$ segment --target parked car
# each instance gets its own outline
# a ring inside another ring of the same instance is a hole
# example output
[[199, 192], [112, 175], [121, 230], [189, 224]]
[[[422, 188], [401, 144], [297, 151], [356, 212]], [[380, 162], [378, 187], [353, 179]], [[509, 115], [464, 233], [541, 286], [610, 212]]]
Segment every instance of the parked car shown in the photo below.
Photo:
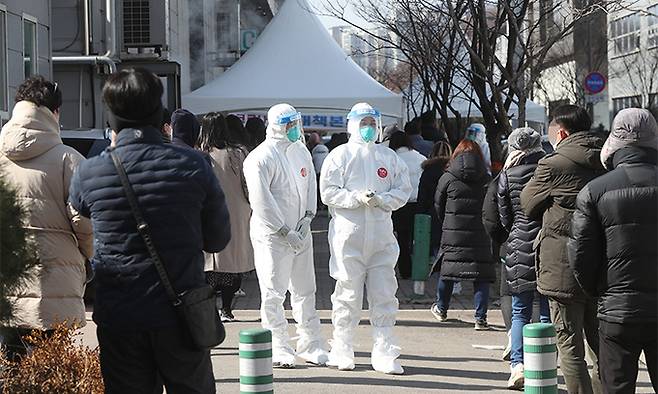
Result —
[[111, 131], [110, 129], [87, 129], [85, 130], [62, 130], [60, 135], [64, 144], [73, 148], [87, 158], [93, 157], [98, 155], [110, 145], [111, 141], [110, 135]]

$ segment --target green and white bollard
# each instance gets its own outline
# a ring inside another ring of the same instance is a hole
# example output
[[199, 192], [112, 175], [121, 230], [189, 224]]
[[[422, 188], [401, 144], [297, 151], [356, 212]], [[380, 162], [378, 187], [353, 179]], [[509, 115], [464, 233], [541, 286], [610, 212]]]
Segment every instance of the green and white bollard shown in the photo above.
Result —
[[240, 393], [273, 393], [272, 342], [272, 336], [270, 331], [265, 329], [250, 329], [246, 330], [241, 330], [239, 336], [240, 341], [239, 346], [240, 370]]
[[414, 237], [413, 244], [412, 267], [412, 278], [414, 282], [414, 294], [417, 296], [423, 296], [425, 292], [425, 282], [429, 274], [431, 225], [431, 216], [424, 214], [416, 214], [414, 218]]
[[554, 325], [547, 323], [526, 324], [523, 329], [524, 365], [524, 392], [532, 394], [558, 394], [556, 331]]

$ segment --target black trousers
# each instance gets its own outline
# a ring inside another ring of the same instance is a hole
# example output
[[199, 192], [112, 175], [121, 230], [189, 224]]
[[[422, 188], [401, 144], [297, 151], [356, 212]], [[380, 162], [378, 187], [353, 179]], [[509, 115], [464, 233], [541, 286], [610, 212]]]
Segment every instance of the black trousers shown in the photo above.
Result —
[[599, 339], [600, 343], [599, 350], [600, 354], [599, 359], [600, 374], [604, 393], [611, 394], [635, 393], [640, 353], [644, 351], [650, 377], [654, 391], [658, 392], [658, 323], [627, 324], [618, 324], [606, 322], [601, 320], [599, 324]]
[[226, 312], [232, 312], [232, 306], [235, 293], [240, 289], [242, 281], [243, 273], [232, 273], [208, 271], [206, 273], [206, 281], [214, 288], [216, 292], [220, 292], [220, 296], [222, 301], [222, 310]]
[[407, 204], [398, 210], [392, 213], [392, 218], [394, 229], [397, 235], [397, 239], [400, 250], [400, 254], [397, 262], [400, 278], [407, 279], [411, 277], [412, 269], [412, 249], [414, 226], [414, 217], [417, 212], [417, 203], [412, 202]]
[[153, 330], [112, 330], [99, 327], [97, 333], [100, 351], [101, 370], [105, 385], [105, 393], [110, 394], [118, 393], [143, 394], [162, 393], [162, 385], [166, 388], [168, 394], [190, 394], [194, 393], [205, 394], [216, 392], [209, 351], [191, 349], [188, 344], [187, 333], [180, 327], [175, 327]]

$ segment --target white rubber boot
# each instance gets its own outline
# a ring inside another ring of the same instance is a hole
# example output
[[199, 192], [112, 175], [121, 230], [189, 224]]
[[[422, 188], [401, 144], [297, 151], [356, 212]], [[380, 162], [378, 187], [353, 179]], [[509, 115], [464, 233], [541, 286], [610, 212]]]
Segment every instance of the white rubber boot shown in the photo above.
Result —
[[296, 364], [295, 356], [295, 352], [289, 345], [287, 341], [281, 341], [273, 338], [272, 349], [272, 363], [274, 368], [290, 369], [295, 368]]
[[327, 366], [335, 367], [339, 370], [343, 371], [352, 370], [355, 368], [353, 347], [341, 341], [334, 339], [332, 343], [332, 347], [328, 357]]
[[400, 375], [404, 373], [404, 370], [397, 359], [400, 355], [401, 348], [397, 345], [394, 337], [392, 333], [392, 327], [387, 327], [383, 328], [375, 328], [373, 333], [374, 343], [371, 355], [371, 365], [376, 371], [387, 374]]
[[322, 341], [318, 340], [311, 341], [303, 340], [299, 340], [297, 347], [297, 356], [303, 359], [307, 362], [316, 365], [322, 366], [326, 365], [329, 357], [328, 353], [323, 345]]

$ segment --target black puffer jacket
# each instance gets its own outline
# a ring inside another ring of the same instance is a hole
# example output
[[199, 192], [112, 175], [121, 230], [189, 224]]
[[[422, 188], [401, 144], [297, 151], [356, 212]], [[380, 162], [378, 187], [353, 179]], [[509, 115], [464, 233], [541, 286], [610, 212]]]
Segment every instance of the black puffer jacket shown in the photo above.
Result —
[[506, 278], [512, 294], [516, 294], [536, 290], [535, 254], [533, 244], [541, 227], [541, 220], [530, 220], [522, 210], [520, 202], [520, 194], [533, 175], [539, 161], [545, 154], [541, 152], [524, 157], [519, 165], [510, 168], [500, 173], [497, 192], [497, 200], [499, 209], [500, 223], [509, 231], [507, 254], [505, 259], [506, 269]]
[[502, 244], [507, 240], [509, 233], [507, 229], [501, 224], [499, 212], [497, 190], [498, 192], [498, 186], [499, 176], [496, 176], [493, 180], [489, 182], [483, 205], [482, 216], [483, 214], [483, 223], [486, 231], [492, 241], [492, 244], [500, 246]]
[[658, 233], [658, 154], [655, 150], [632, 147], [626, 147], [616, 152], [613, 157], [614, 170], [590, 182], [578, 195], [568, 243], [568, 258], [576, 279], [585, 292], [592, 296], [599, 296], [598, 316], [602, 320], [613, 323], [657, 323], [658, 317], [658, 245], [655, 238]]
[[423, 171], [420, 179], [418, 196], [417, 200], [418, 204], [417, 208], [419, 213], [430, 215], [432, 219], [431, 224], [431, 237], [430, 248], [435, 249], [440, 246], [441, 236], [441, 226], [434, 207], [434, 197], [439, 180], [445, 172], [445, 159], [431, 158], [423, 163]]
[[465, 152], [452, 160], [446, 173], [440, 178], [435, 195], [435, 208], [439, 219], [442, 223], [442, 235], [441, 246], [444, 252], [441, 270], [441, 278], [449, 280], [461, 280], [494, 281], [496, 277], [494, 260], [491, 254], [490, 240], [484, 228], [482, 221], [482, 209], [488, 178], [483, 160], [478, 154], [471, 152]]
[[[123, 164], [133, 187], [144, 218], [150, 227], [154, 244], [177, 292], [182, 292], [205, 284], [203, 251], [218, 252], [225, 248], [230, 238], [230, 222], [224, 195], [210, 166], [197, 151], [168, 144], [163, 144], [159, 130], [151, 127], [140, 129], [124, 129], [118, 135], [115, 150]], [[74, 208], [83, 215], [91, 218], [94, 231], [94, 255], [92, 262], [95, 268], [97, 288], [93, 318], [99, 326], [115, 329], [132, 329], [149, 330], [178, 324], [177, 313], [167, 297], [146, 247], [138, 232], [136, 223], [110, 155], [107, 151], [81, 163], [71, 182], [69, 199]]]

